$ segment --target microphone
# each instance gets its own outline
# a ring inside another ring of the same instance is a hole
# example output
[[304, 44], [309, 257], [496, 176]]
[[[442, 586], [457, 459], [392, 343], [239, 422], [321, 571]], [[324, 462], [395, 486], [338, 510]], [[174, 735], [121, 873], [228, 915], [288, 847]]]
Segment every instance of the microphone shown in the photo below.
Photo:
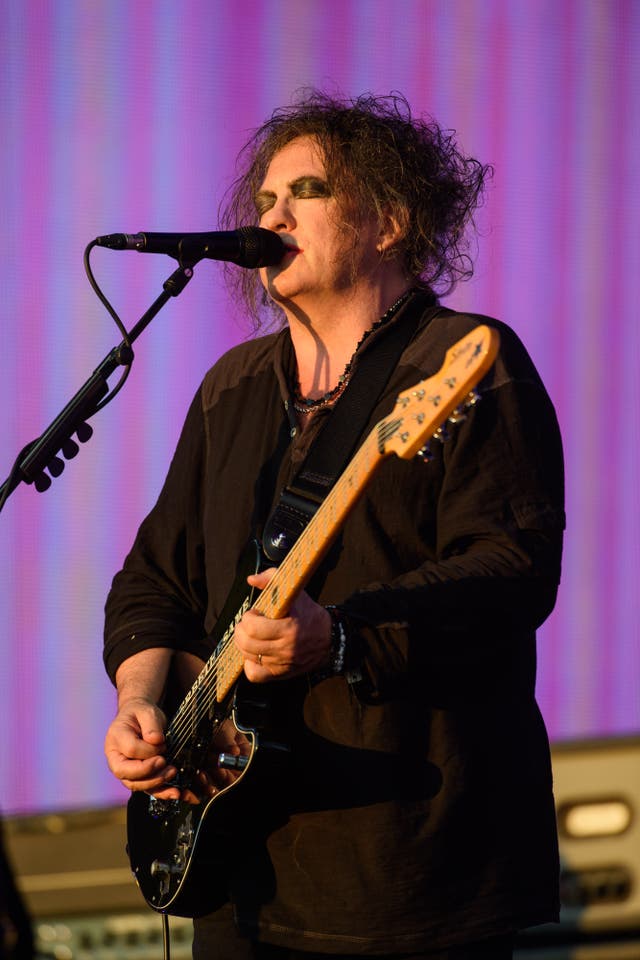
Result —
[[272, 231], [256, 227], [242, 227], [235, 230], [204, 233], [158, 233], [112, 234], [98, 237], [93, 241], [96, 245], [118, 250], [136, 250], [140, 252], [168, 254], [183, 263], [193, 264], [204, 258], [231, 262], [243, 267], [252, 268], [277, 264], [282, 260], [286, 249], [280, 237]]

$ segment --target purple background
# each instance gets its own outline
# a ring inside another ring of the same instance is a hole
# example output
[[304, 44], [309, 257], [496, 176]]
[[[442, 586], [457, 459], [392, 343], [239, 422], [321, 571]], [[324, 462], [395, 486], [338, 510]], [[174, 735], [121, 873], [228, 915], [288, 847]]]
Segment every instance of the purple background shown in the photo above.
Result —
[[[640, 4], [631, 0], [203, 0], [114, 0], [98, 5], [81, 0], [0, 0], [1, 130], [0, 212], [2, 253], [0, 383], [2, 480], [21, 446], [40, 433], [120, 337], [86, 282], [81, 253], [92, 237], [114, 231], [216, 229], [216, 207], [233, 175], [235, 155], [249, 132], [303, 85], [314, 84], [348, 93], [403, 91], [415, 108], [456, 129], [465, 150], [496, 167], [482, 215], [476, 277], [448, 298], [449, 305], [498, 316], [511, 324], [526, 342], [556, 404], [565, 440], [569, 523], [560, 601], [540, 635], [539, 698], [553, 738], [640, 731], [638, 443], [639, 439], [638, 366]], [[189, 402], [207, 366], [248, 331], [229, 308], [218, 264], [204, 262], [182, 297], [170, 303], [138, 342], [132, 375], [121, 396], [93, 421], [96, 435], [44, 496], [21, 484], [0, 517], [0, 595], [2, 623], [0, 806], [7, 812], [106, 804], [125, 797], [103, 763], [102, 740], [115, 700], [101, 667], [102, 606], [111, 580], [159, 489]], [[140, 317], [174, 267], [171, 259], [97, 250], [92, 261], [99, 280], [129, 327]]]

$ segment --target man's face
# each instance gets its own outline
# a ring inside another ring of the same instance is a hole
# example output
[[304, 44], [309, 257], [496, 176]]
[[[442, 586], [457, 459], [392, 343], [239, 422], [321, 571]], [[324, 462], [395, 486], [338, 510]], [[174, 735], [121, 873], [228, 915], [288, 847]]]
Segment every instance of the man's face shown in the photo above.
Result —
[[[302, 306], [312, 306], [351, 288], [354, 280], [352, 269], [354, 257], [353, 236], [338, 224], [340, 217], [336, 199], [331, 195], [320, 150], [316, 141], [307, 137], [294, 139], [274, 155], [255, 199], [260, 226], [278, 233], [288, 251], [279, 265], [261, 269], [261, 280], [275, 301], [292, 300]], [[379, 261], [379, 254], [376, 248], [377, 222], [362, 224], [355, 260], [355, 280], [374, 268]]]

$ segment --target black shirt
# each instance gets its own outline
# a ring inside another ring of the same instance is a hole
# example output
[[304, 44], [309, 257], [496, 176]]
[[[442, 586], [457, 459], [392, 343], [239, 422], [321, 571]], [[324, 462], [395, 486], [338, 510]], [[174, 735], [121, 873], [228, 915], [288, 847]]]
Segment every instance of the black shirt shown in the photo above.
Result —
[[[502, 336], [499, 357], [482, 384], [482, 399], [429, 463], [392, 457], [384, 461], [307, 589], [322, 604], [339, 604], [351, 626], [349, 658], [357, 658], [363, 680], [355, 684], [340, 676], [313, 683], [310, 678], [268, 685], [289, 722], [293, 755], [290, 776], [275, 776], [270, 798], [280, 813], [262, 849], [242, 848], [228, 872], [238, 920], [262, 940], [300, 949], [362, 954], [435, 949], [554, 919], [558, 911], [558, 861], [548, 742], [535, 699], [535, 629], [551, 612], [559, 579], [564, 512], [561, 444], [553, 407], [523, 345], [504, 323], [429, 307], [370, 417], [370, 427], [388, 413], [398, 393], [440, 369], [447, 348], [480, 322], [495, 326]], [[282, 486], [292, 479], [321, 425], [321, 417], [303, 433], [294, 426], [289, 388], [296, 371], [289, 333], [285, 330], [233, 348], [209, 371], [191, 407], [160, 498], [143, 525], [107, 600], [105, 659], [111, 677], [123, 659], [146, 647], [165, 646], [210, 656], [209, 636], [232, 584], [243, 544], [261, 531]], [[385, 326], [366, 341], [365, 350], [385, 335]]]

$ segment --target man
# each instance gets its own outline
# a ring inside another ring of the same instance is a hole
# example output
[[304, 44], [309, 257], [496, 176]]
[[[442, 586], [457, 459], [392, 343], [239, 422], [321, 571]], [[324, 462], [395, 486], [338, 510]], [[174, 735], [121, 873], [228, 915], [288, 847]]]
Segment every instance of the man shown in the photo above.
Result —
[[[386, 458], [316, 573], [284, 618], [272, 619], [250, 609], [240, 619], [233, 637], [251, 690], [267, 690], [291, 751], [288, 765], [276, 764], [268, 786], [243, 805], [227, 882], [230, 905], [195, 922], [194, 956], [224, 958], [382, 955], [433, 958], [511, 957], [514, 931], [558, 916], [557, 850], [547, 737], [535, 700], [535, 629], [552, 610], [559, 578], [563, 517], [562, 455], [554, 410], [526, 351], [506, 325], [444, 309], [432, 293], [471, 273], [464, 240], [488, 170], [460, 153], [452, 136], [415, 118], [401, 97], [337, 101], [314, 92], [261, 127], [245, 152], [246, 170], [234, 186], [224, 225], [252, 221], [279, 234], [287, 249], [281, 264], [259, 270], [265, 310], [276, 309], [287, 325], [230, 351], [208, 373], [191, 407], [163, 490], [114, 583], [107, 604], [105, 663], [118, 688], [119, 711], [105, 738], [109, 766], [128, 788], [164, 799], [199, 799], [176, 782], [176, 765], [165, 754], [163, 697], [170, 673], [187, 688], [211, 653], [211, 635], [233, 580], [238, 556], [249, 537], [261, 538], [281, 491], [296, 474], [370, 352], [380, 349], [410, 310], [417, 316], [411, 335], [368, 417], [369, 428], [390, 411], [397, 394], [440, 369], [447, 349], [481, 321], [500, 329], [501, 353], [482, 385], [483, 398], [429, 463]], [[216, 744], [236, 754], [247, 751], [243, 738], [227, 724]], [[260, 311], [255, 273], [238, 278], [248, 306]], [[210, 770], [201, 790], [212, 792], [229, 782], [229, 772]], [[250, 585], [263, 590], [274, 571], [249, 576]]]

